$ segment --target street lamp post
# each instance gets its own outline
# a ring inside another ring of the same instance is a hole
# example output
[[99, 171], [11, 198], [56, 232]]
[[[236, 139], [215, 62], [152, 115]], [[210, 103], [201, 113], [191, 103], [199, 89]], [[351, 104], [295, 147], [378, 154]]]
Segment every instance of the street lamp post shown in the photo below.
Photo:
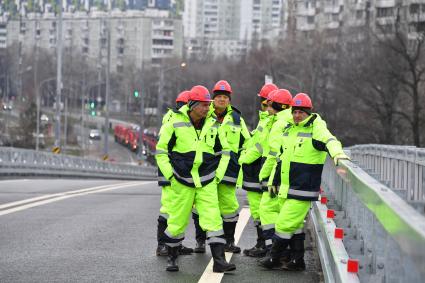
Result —
[[157, 102], [157, 127], [158, 133], [162, 123], [162, 115], [163, 117], [162, 109], [163, 97], [164, 99], [163, 93], [164, 73], [178, 68], [182, 68], [186, 67], [186, 64], [187, 63], [183, 62], [179, 65], [175, 66], [165, 69], [160, 68], [159, 79], [158, 91]]
[[56, 96], [56, 117], [55, 140], [55, 147], [60, 147], [61, 126], [60, 122], [61, 108], [61, 101], [62, 79], [62, 11], [63, 5], [61, 0], [58, 0], [58, 13], [57, 38], [56, 42], [57, 46], [57, 73]]

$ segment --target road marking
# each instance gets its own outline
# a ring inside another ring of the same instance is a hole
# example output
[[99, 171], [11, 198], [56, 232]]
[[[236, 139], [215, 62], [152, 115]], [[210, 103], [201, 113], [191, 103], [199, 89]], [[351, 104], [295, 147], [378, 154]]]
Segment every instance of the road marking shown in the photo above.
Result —
[[29, 181], [29, 179], [12, 179], [8, 180], [0, 180], [0, 184], [8, 182], [18, 182], [25, 181]]
[[127, 183], [100, 186], [79, 190], [64, 192], [65, 193], [52, 194], [34, 198], [24, 200], [6, 204], [0, 206], [0, 209], [9, 207], [13, 207], [5, 210], [0, 210], [0, 216], [16, 212], [50, 203], [62, 200], [79, 196], [102, 192], [107, 191], [118, 189], [125, 188], [138, 185], [143, 185], [150, 182], [125, 182]]
[[[204, 272], [198, 282], [199, 283], [220, 283], [224, 275], [224, 273], [215, 273], [212, 271], [213, 263], [213, 259], [211, 259]], [[240, 212], [235, 232], [235, 243], [236, 245], [239, 241], [245, 227], [248, 222], [250, 215], [249, 209], [248, 207], [244, 207]], [[229, 253], [227, 252], [225, 253], [226, 257], [226, 260], [229, 262], [232, 257], [233, 253]]]
[[99, 186], [83, 189], [70, 191], [62, 192], [63, 193], [48, 194], [37, 197], [22, 200], [8, 203], [1, 205], [0, 206], [0, 210], [11, 207], [16, 206], [23, 204], [34, 202], [46, 199], [51, 198], [57, 197], [69, 194], [73, 194], [80, 193], [93, 190], [96, 190], [109, 187], [117, 184], [110, 184], [106, 185]]

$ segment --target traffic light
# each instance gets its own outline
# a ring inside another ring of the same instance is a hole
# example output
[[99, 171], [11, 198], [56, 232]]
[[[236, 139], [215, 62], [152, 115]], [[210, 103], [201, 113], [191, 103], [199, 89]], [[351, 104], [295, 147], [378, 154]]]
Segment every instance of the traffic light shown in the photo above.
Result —
[[94, 109], [95, 107], [95, 102], [92, 101], [90, 104], [90, 109]]
[[91, 112], [91, 116], [96, 116], [96, 111], [92, 110]]
[[139, 91], [138, 90], [134, 90], [134, 94], [133, 92], [135, 98], [138, 98], [139, 96]]

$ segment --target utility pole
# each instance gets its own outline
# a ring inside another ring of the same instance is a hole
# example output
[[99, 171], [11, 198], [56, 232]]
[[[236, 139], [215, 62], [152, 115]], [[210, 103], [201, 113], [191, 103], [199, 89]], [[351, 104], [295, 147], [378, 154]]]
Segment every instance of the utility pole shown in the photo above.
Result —
[[[108, 155], [109, 149], [108, 151], [109, 133], [109, 107], [110, 85], [110, 67], [111, 45], [111, 29], [110, 14], [110, 10], [109, 10], [107, 22], [107, 62], [105, 78], [106, 83], [105, 104], [105, 124], [104, 128], [105, 130], [104, 135], [105, 133], [104, 144], [104, 160], [108, 160]], [[110, 6], [110, 2], [109, 0], [109, 4]]]
[[[81, 138], [80, 142], [81, 142], [82, 154], [83, 158], [85, 154], [85, 142], [84, 127], [85, 109], [85, 98], [89, 96], [87, 95], [86, 94], [87, 90], [86, 83], [86, 75], [84, 75], [83, 78], [83, 84], [81, 102], [81, 127], [80, 132]], [[86, 58], [83, 59], [86, 60]]]
[[57, 35], [57, 73], [56, 96], [56, 119], [55, 140], [55, 145], [60, 151], [61, 123], [61, 101], [62, 79], [62, 0], [57, 0], [58, 6]]
[[144, 159], [143, 155], [143, 151], [144, 145], [143, 141], [144, 123], [145, 118], [144, 117], [144, 108], [145, 110], [144, 101], [144, 93], [143, 88], [142, 86], [140, 93], [140, 121], [139, 140], [139, 163], [140, 165], [143, 159]]
[[36, 151], [40, 150], [39, 149], [40, 122], [40, 99], [39, 95], [38, 78], [38, 58], [39, 54], [38, 53], [38, 49], [37, 32], [35, 32], [35, 56], [34, 77], [34, 88], [36, 97], [37, 111], [36, 120], [37, 118], [36, 127]]

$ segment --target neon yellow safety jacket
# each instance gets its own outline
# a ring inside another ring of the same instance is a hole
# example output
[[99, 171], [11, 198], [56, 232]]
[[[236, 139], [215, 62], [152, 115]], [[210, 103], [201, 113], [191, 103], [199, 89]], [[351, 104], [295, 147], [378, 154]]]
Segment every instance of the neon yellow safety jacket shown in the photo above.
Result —
[[[161, 170], [158, 169], [158, 184], [160, 187], [169, 186], [171, 185], [171, 182], [165, 178], [161, 171]], [[163, 115], [162, 124], [163, 125], [167, 123], [172, 117], [173, 113], [178, 113], [178, 110], [174, 109], [168, 109], [168, 110], [164, 116]], [[163, 128], [161, 125], [161, 128], [159, 132], [159, 136], [161, 135], [161, 131]]]
[[267, 140], [265, 143], [263, 153], [263, 161], [261, 169], [259, 175], [259, 179], [261, 183], [263, 191], [267, 190], [267, 183], [269, 178], [271, 174], [277, 158], [269, 158], [269, 155], [277, 157], [277, 153], [281, 149], [279, 148], [281, 141], [281, 134], [284, 128], [287, 124], [290, 119], [292, 119], [291, 109], [286, 109], [275, 114], [273, 122], [267, 136]]
[[165, 179], [169, 180], [173, 177], [182, 184], [192, 187], [199, 188], [215, 180], [216, 178], [218, 183], [223, 179], [230, 157], [230, 149], [224, 132], [220, 129], [219, 124], [215, 118], [211, 116], [206, 117], [200, 130], [195, 129], [188, 113], [189, 109], [186, 104], [173, 114], [170, 120], [162, 126], [161, 133], [157, 146], [156, 159], [159, 170], [163, 173]]
[[[291, 118], [280, 134], [280, 139], [274, 139], [271, 148], [275, 149], [280, 148], [283, 150], [279, 157], [281, 163], [281, 167], [278, 171], [280, 174], [280, 195], [289, 199], [306, 200], [313, 201], [317, 200], [320, 192], [321, 176], [327, 153], [333, 158], [337, 155], [344, 154], [341, 143], [333, 136], [327, 128], [326, 122], [317, 114], [313, 113], [309, 117], [299, 124], [295, 124]], [[277, 158], [271, 150], [267, 158], [275, 159]], [[269, 185], [274, 184], [273, 180], [269, 180]]]
[[[232, 185], [236, 185], [239, 173], [240, 167], [238, 160], [241, 152], [243, 148], [245, 148], [250, 139], [250, 134], [244, 120], [241, 116], [241, 112], [233, 106], [229, 105], [227, 109], [226, 108], [226, 113], [222, 121], [220, 128], [224, 133], [228, 144], [230, 149], [230, 159], [226, 171], [222, 180], [222, 183], [224, 183]], [[212, 116], [216, 117], [213, 104], [211, 104], [210, 112]]]
[[259, 111], [259, 121], [256, 129], [252, 132], [252, 136], [245, 150], [241, 154], [239, 159], [239, 163], [242, 167], [243, 177], [242, 188], [247, 191], [261, 192], [261, 186], [258, 177], [258, 172], [260, 171], [262, 164], [262, 159], [263, 149], [267, 142], [268, 134], [272, 124], [274, 120], [274, 117], [269, 115], [267, 111]]

